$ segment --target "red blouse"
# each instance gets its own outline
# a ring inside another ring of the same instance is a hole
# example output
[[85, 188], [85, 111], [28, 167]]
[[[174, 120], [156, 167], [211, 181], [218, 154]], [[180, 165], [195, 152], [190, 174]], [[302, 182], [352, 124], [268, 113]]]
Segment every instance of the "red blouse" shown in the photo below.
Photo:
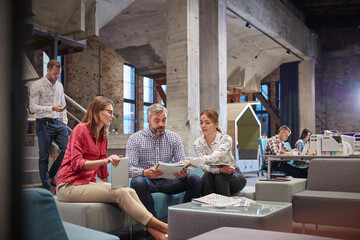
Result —
[[99, 139], [97, 147], [95, 143], [95, 138], [92, 137], [90, 133], [90, 128], [88, 124], [80, 123], [73, 130], [70, 136], [66, 151], [61, 165], [59, 169], [56, 183], [58, 185], [63, 182], [68, 182], [73, 185], [87, 184], [90, 182], [96, 182], [95, 178], [98, 174], [99, 179], [104, 179], [109, 176], [106, 165], [101, 166], [86, 170], [84, 169], [84, 165], [85, 161], [91, 160], [95, 160], [104, 159], [107, 157], [107, 142]]

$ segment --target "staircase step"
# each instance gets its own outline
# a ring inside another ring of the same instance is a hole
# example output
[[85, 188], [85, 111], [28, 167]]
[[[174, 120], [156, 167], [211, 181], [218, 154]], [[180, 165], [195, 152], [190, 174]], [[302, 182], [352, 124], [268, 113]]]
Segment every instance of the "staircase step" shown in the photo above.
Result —
[[23, 185], [34, 184], [41, 184], [40, 175], [38, 170], [26, 170], [22, 171], [22, 183]]
[[42, 184], [41, 183], [38, 183], [34, 184], [23, 184], [22, 187], [25, 188], [31, 188], [42, 187]]
[[26, 157], [38, 157], [39, 155], [39, 150], [38, 146], [23, 146], [23, 156]]
[[31, 137], [35, 137], [36, 135], [36, 133], [26, 133], [24, 134], [26, 138], [28, 136]]
[[38, 170], [39, 168], [39, 158], [37, 157], [23, 157], [23, 169], [24, 171], [29, 170]]

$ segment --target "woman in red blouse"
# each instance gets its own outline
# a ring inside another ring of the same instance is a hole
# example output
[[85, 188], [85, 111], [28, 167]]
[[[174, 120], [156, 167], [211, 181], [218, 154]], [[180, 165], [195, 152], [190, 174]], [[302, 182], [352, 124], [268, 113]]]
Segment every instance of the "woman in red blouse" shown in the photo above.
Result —
[[[57, 182], [57, 193], [59, 201], [76, 202], [109, 202], [116, 203], [130, 216], [145, 228], [156, 239], [166, 239], [168, 229], [168, 225], [152, 216], [143, 205], [134, 190], [130, 188], [119, 188], [111, 191], [111, 186], [107, 179], [109, 175], [106, 164], [110, 163], [115, 166], [119, 165], [120, 157], [116, 155], [107, 156], [107, 145], [108, 127], [114, 117], [113, 112], [113, 102], [109, 99], [102, 96], [98, 96], [93, 99], [88, 108], [86, 114], [81, 123], [77, 125], [71, 133], [66, 152], [58, 173]], [[95, 176], [97, 176], [103, 181], [96, 181]]]

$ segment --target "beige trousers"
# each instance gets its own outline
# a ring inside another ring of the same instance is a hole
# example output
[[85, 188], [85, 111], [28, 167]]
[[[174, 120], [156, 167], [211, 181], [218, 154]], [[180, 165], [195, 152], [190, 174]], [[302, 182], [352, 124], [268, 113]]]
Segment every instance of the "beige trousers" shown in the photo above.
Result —
[[57, 188], [57, 196], [60, 201], [69, 202], [98, 202], [117, 203], [119, 207], [125, 211], [128, 215], [144, 227], [145, 227], [152, 217], [152, 214], [146, 209], [137, 195], [134, 189], [128, 188], [119, 188], [111, 191], [111, 184], [106, 182], [99, 181], [95, 183], [91, 181], [89, 184], [79, 185], [72, 185], [68, 182], [59, 184]]

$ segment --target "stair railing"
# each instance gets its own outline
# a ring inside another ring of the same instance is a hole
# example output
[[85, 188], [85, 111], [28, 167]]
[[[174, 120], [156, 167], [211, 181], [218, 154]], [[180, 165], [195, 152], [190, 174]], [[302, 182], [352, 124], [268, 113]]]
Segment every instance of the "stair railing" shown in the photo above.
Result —
[[[72, 104], [75, 108], [79, 110], [83, 113], [86, 114], [86, 109], [83, 107], [78, 103], [67, 95], [65, 94], [64, 93], [66, 101]], [[28, 111], [27, 117], [28, 115], [27, 120], [29, 122], [34, 122], [35, 120], [35, 119], [34, 115], [30, 112], [28, 106], [27, 109], [27, 113]], [[54, 152], [52, 153], [55, 159], [58, 154], [59, 149], [60, 150], [58, 146], [55, 142], [51, 142], [54, 147]], [[67, 115], [73, 119], [78, 123], [82, 122], [81, 121], [71, 113], [67, 110]], [[30, 86], [27, 84], [29, 83], [37, 80], [40, 78], [33, 78], [35, 79], [26, 80], [26, 85]], [[71, 133], [73, 129], [68, 126], [67, 127], [68, 131]], [[29, 94], [27, 97], [29, 98]]]

